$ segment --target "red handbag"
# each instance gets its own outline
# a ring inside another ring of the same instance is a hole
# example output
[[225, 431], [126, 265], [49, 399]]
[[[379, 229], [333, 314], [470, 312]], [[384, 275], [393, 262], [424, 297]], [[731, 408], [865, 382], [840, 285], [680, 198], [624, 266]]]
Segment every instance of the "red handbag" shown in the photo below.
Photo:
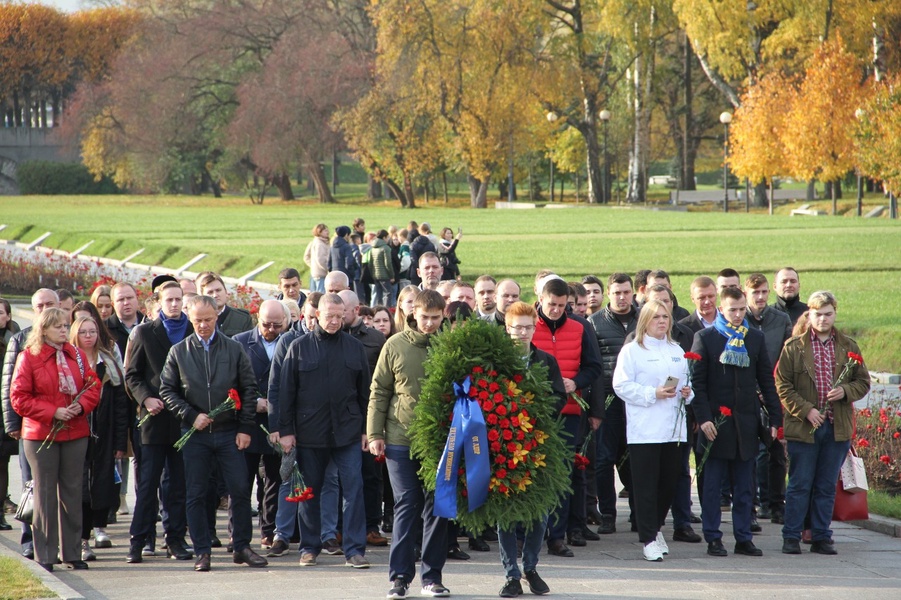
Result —
[[867, 520], [869, 517], [866, 491], [856, 492], [855, 493], [847, 492], [843, 489], [841, 478], [839, 478], [836, 484], [836, 493], [833, 514], [833, 521], [844, 521]]

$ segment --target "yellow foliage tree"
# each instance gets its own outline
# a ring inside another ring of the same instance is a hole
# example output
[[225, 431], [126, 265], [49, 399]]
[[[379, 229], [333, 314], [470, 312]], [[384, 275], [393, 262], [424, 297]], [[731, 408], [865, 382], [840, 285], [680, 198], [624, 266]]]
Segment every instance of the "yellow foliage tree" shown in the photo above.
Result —
[[794, 92], [795, 82], [778, 72], [773, 72], [760, 79], [743, 94], [740, 107], [734, 113], [731, 127], [729, 163], [735, 175], [748, 178], [754, 185], [768, 180], [770, 184], [770, 200], [769, 207], [772, 215], [773, 202], [772, 191], [773, 177], [787, 172], [787, 159], [782, 138]]
[[[847, 51], [840, 37], [820, 46], [808, 61], [806, 73], [791, 104], [782, 137], [790, 174], [804, 180], [817, 179], [828, 182], [837, 181], [855, 166], [854, 146], [852, 136], [856, 111], [862, 100], [862, 71], [859, 59]], [[833, 185], [833, 214], [836, 214], [836, 193]]]
[[901, 76], [896, 76], [887, 81], [873, 86], [862, 105], [854, 135], [858, 166], [862, 174], [883, 182], [885, 190], [897, 196], [901, 194]]

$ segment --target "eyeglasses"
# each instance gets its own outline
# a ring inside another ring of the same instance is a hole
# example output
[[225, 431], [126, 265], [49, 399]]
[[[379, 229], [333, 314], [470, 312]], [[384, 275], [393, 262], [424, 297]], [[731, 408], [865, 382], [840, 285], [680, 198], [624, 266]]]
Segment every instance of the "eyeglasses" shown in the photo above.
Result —
[[281, 326], [283, 324], [279, 323], [273, 323], [263, 322], [260, 324], [262, 328], [269, 329], [275, 329]]
[[98, 332], [94, 330], [91, 330], [87, 331], [79, 331], [78, 334], [79, 336], [90, 337], [97, 336]]
[[526, 333], [531, 331], [535, 329], [535, 325], [516, 325], [512, 326], [508, 326], [511, 332], [520, 333]]

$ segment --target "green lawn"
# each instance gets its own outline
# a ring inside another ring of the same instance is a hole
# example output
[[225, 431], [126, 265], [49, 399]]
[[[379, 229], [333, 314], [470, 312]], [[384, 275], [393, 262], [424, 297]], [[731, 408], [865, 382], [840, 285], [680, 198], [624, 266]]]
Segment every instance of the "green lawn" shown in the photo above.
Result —
[[[457, 251], [464, 277], [471, 280], [483, 273], [513, 277], [528, 286], [537, 269], [551, 268], [570, 279], [590, 272], [604, 278], [615, 270], [633, 273], [642, 268], [664, 268], [672, 274], [674, 288], [683, 305], [690, 306], [688, 286], [693, 277], [731, 267], [744, 275], [757, 270], [769, 275], [788, 264], [801, 271], [802, 297], [817, 289], [830, 289], [839, 296], [839, 324], [858, 338], [871, 368], [901, 370], [901, 349], [897, 343], [899, 316], [897, 297], [899, 289], [898, 260], [901, 255], [901, 224], [884, 219], [863, 220], [847, 216], [807, 218], [763, 214], [653, 211], [598, 207], [551, 210], [470, 210], [456, 200], [449, 209], [439, 202], [409, 212], [390, 202], [319, 205], [308, 201], [288, 203], [270, 200], [258, 207], [241, 198], [220, 199], [171, 196], [29, 197], [0, 197], [1, 222], [8, 225], [0, 237], [30, 241], [46, 231], [55, 232], [44, 244], [72, 251], [91, 239], [97, 242], [87, 251], [119, 259], [142, 247], [147, 249], [137, 260], [176, 268], [201, 251], [211, 256], [194, 266], [238, 277], [271, 259], [277, 263], [258, 277], [271, 283], [283, 266], [304, 267], [301, 258], [313, 225], [322, 221], [333, 228], [362, 215], [370, 231], [393, 224], [403, 226], [411, 219], [430, 222], [434, 228], [462, 226], [465, 235]], [[843, 211], [854, 203], [845, 200]]]
[[44, 598], [57, 597], [54, 593], [40, 583], [39, 579], [35, 576], [19, 561], [12, 558], [0, 557], [0, 600], [23, 600], [37, 598]]

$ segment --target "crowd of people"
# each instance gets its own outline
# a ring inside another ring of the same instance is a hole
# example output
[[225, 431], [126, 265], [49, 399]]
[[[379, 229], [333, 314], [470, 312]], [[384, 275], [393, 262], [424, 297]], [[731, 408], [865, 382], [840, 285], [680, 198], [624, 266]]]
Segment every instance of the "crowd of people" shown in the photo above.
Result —
[[[757, 272], [742, 279], [733, 268], [693, 279], [689, 291], [693, 311], [680, 306], [665, 270], [645, 270], [567, 282], [549, 269], [536, 273], [533, 304], [522, 302], [520, 282], [481, 275], [471, 283], [462, 280], [456, 253], [463, 233], [446, 228], [435, 237], [428, 222], [367, 233], [362, 218], [349, 227], [317, 224], [303, 258], [310, 270], [309, 292], [302, 291], [300, 272], [290, 267], [279, 272], [279, 296], [261, 303], [255, 324], [248, 311], [229, 305], [228, 286], [217, 273], [203, 272], [194, 280], [159, 275], [143, 308], [130, 282], [99, 287], [82, 303], [63, 290], [38, 289], [32, 297], [33, 326], [19, 331], [7, 301], [0, 299], [0, 328], [4, 343], [2, 386], [4, 437], [0, 450], [0, 496], [8, 498], [8, 459], [18, 453], [23, 481], [34, 481], [34, 518], [22, 527], [22, 552], [49, 570], [59, 564], [86, 570], [96, 547], [109, 547], [108, 522], [129, 511], [125, 498], [130, 470], [136, 494], [125, 561], [138, 564], [161, 549], [176, 560], [194, 560], [194, 571], [210, 571], [212, 548], [224, 546], [216, 534], [217, 508], [228, 506], [228, 549], [235, 563], [259, 568], [297, 548], [300, 567], [314, 567], [322, 555], [343, 555], [347, 567], [367, 569], [366, 546], [390, 546], [388, 598], [405, 598], [419, 562], [423, 596], [449, 597], [441, 572], [447, 559], [470, 559], [456, 539], [465, 534], [469, 551], [485, 551], [497, 540], [506, 577], [500, 597], [522, 595], [522, 579], [536, 595], [550, 592], [536, 568], [542, 544], [550, 555], [565, 557], [627, 523], [637, 535], [645, 560], [660, 561], [671, 552], [661, 527], [672, 514], [671, 542], [706, 543], [709, 556], [724, 557], [721, 511], [731, 507], [735, 554], [761, 556], [752, 538], [763, 518], [782, 525], [783, 553], [797, 554], [805, 531], [815, 554], [836, 554], [830, 524], [838, 472], [850, 446], [852, 403], [867, 394], [870, 379], [862, 361], [845, 361], [858, 345], [834, 327], [838, 300], [824, 290], [802, 302], [798, 272], [788, 266], [775, 273], [771, 305], [769, 278]], [[512, 530], [465, 531], [433, 512], [434, 497], [423, 486], [407, 432], [414, 419], [431, 339], [460, 319], [479, 319], [505, 328], [529, 364], [546, 364], [567, 448], [587, 455], [589, 466], [572, 465], [570, 491], [540, 521]], [[701, 515], [692, 510], [690, 454], [694, 450]], [[617, 475], [630, 505], [629, 521], [617, 519]]]

